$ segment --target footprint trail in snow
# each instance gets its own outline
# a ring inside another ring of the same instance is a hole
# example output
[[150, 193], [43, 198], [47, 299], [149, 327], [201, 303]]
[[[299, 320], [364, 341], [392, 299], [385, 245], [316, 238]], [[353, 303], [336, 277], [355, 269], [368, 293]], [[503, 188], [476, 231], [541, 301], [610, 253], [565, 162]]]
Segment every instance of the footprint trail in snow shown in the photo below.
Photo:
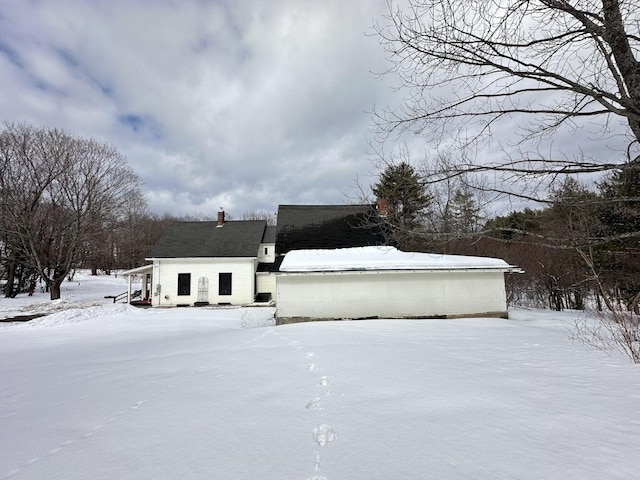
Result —
[[[317, 424], [311, 431], [313, 441], [315, 445], [314, 471], [317, 472], [304, 480], [328, 480], [327, 477], [318, 473], [321, 467], [321, 456], [320, 449], [325, 448], [330, 443], [337, 439], [338, 435], [333, 426], [327, 423], [325, 419], [325, 410], [321, 396], [316, 396], [307, 401], [304, 408], [310, 412], [318, 412], [313, 414], [319, 416], [318, 420], [325, 420]], [[305, 356], [307, 361], [306, 370], [311, 373], [315, 373], [318, 368], [315, 351], [306, 351]], [[327, 387], [330, 385], [329, 377], [324, 374], [316, 378], [316, 388], [324, 389], [324, 396], [328, 397], [331, 393]], [[304, 347], [296, 340], [292, 340], [281, 334], [275, 330], [278, 337], [299, 352]]]

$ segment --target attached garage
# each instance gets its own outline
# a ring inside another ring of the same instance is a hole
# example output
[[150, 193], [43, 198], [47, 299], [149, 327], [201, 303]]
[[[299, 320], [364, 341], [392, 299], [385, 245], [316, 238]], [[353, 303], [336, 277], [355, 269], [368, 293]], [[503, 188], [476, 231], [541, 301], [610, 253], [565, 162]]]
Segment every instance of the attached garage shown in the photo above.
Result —
[[287, 253], [276, 278], [276, 315], [278, 324], [315, 320], [381, 318], [445, 318], [479, 316], [508, 317], [504, 277], [504, 273], [521, 271], [501, 260], [493, 258], [402, 252], [392, 247], [362, 247], [333, 250], [300, 250]]

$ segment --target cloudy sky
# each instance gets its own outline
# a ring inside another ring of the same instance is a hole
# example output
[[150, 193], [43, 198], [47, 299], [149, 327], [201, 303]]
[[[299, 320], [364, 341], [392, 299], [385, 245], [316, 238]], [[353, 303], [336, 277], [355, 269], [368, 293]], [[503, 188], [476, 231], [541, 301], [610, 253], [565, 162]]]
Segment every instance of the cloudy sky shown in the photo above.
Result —
[[247, 211], [275, 211], [280, 203], [344, 203], [357, 193], [353, 183], [370, 184], [372, 171], [369, 141], [372, 108], [391, 103], [394, 90], [371, 73], [385, 67], [385, 55], [370, 27], [386, 13], [385, 0], [111, 0], [0, 0], [0, 121], [21, 122], [64, 129], [76, 134], [107, 141], [117, 148], [143, 180], [151, 212], [213, 216], [220, 206], [237, 218]]
[[[371, 26], [389, 12], [385, 0], [0, 0], [0, 122], [22, 122], [60, 128], [79, 135], [107, 141], [123, 153], [143, 180], [150, 211], [212, 218], [221, 206], [235, 219], [250, 211], [275, 212], [279, 203], [346, 203], [359, 198], [357, 183], [367, 191], [376, 174], [371, 147], [371, 111], [398, 104], [407, 93], [392, 89], [398, 79], [374, 75], [390, 66]], [[619, 145], [604, 136], [599, 118], [595, 124], [572, 125], [533, 146], [549, 158], [577, 158], [585, 154], [603, 160], [623, 157], [626, 139]], [[493, 161], [501, 155], [519, 119], [507, 118], [495, 129], [495, 141], [477, 154], [481, 161]], [[422, 135], [408, 140], [414, 164], [431, 148]], [[605, 134], [614, 137], [627, 127], [610, 124]], [[522, 208], [508, 203], [501, 210]]]

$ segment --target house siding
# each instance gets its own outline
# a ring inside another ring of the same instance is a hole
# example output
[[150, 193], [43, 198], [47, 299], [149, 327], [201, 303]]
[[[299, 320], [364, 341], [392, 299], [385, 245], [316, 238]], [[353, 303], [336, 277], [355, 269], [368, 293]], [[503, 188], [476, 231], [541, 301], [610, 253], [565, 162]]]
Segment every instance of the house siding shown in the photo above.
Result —
[[307, 274], [280, 274], [277, 278], [276, 315], [280, 323], [318, 319], [363, 318], [395, 318], [450, 317], [485, 315], [507, 317], [507, 310], [503, 271], [377, 271], [373, 272], [331, 272]]
[[257, 283], [257, 293], [271, 293], [272, 300], [275, 300], [276, 296], [276, 275], [266, 272], [260, 272], [256, 275]]
[[[186, 258], [178, 259], [153, 259], [153, 267], [152, 306], [163, 306], [192, 305], [204, 299], [199, 298], [199, 279], [203, 277], [208, 278], [208, 289], [205, 301], [211, 304], [224, 304], [243, 305], [253, 302], [255, 295], [255, 272], [257, 263], [255, 258]], [[218, 295], [219, 289], [218, 281], [220, 273], [232, 273], [232, 295]], [[191, 274], [191, 287], [189, 295], [178, 295], [178, 274]]]
[[263, 263], [275, 263], [275, 252], [276, 248], [274, 243], [261, 243], [259, 248], [258, 257], [258, 262]]

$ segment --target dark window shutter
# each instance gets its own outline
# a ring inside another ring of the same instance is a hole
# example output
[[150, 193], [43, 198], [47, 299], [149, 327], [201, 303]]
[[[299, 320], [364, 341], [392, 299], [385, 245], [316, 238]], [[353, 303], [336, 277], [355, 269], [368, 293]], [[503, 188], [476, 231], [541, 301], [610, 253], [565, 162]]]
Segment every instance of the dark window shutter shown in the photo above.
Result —
[[182, 273], [178, 275], [178, 295], [190, 295], [191, 285], [191, 273]]
[[232, 273], [219, 273], [219, 295], [232, 295]]

